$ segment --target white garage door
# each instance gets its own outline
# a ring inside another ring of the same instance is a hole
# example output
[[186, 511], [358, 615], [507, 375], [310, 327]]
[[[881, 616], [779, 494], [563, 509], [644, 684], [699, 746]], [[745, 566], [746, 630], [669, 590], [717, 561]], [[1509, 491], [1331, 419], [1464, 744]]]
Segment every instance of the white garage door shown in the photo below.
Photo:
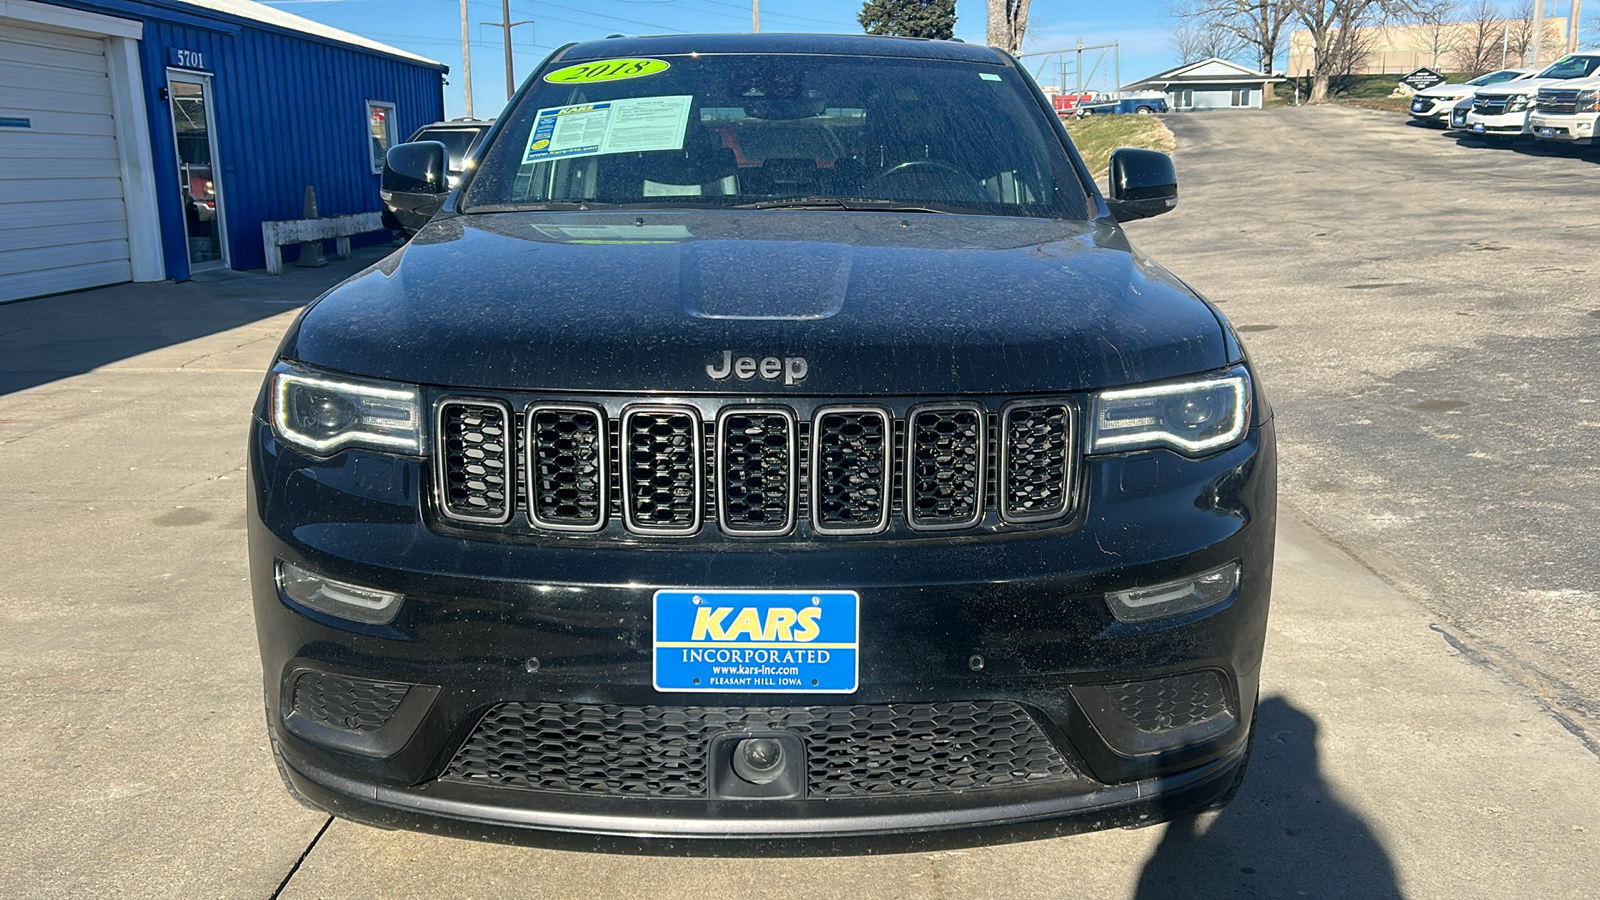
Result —
[[131, 280], [127, 219], [104, 40], [8, 25], [0, 30], [0, 207], [0, 301], [116, 283]]

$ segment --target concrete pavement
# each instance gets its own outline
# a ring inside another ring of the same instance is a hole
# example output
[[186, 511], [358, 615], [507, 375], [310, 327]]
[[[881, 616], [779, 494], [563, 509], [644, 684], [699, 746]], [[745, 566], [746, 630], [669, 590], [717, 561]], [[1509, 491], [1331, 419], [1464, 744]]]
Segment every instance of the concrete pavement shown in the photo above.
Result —
[[117, 287], [0, 308], [0, 760], [6, 761], [6, 790], [0, 792], [0, 896], [281, 897], [1141, 897], [1591, 897], [1600, 891], [1600, 757], [1539, 698], [1461, 641], [1434, 614], [1303, 522], [1305, 493], [1285, 491], [1257, 757], [1239, 798], [1226, 812], [1168, 826], [943, 853], [791, 860], [665, 859], [532, 850], [373, 830], [304, 811], [283, 794], [264, 742], [259, 668], [244, 576], [243, 436], [249, 407], [292, 309], [349, 268], [194, 284]]

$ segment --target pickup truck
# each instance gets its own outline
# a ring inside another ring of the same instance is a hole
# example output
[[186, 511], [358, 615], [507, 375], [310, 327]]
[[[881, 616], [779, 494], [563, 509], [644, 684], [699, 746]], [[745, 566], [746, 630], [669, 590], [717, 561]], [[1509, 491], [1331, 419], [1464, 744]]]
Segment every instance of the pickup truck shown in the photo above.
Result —
[[1131, 114], [1148, 115], [1154, 113], [1166, 113], [1170, 110], [1164, 97], [1139, 97], [1078, 104], [1073, 110], [1079, 117], [1096, 114]]
[[1543, 141], [1558, 141], [1581, 145], [1593, 145], [1600, 130], [1600, 78], [1591, 77], [1540, 89], [1536, 98], [1534, 111], [1529, 115], [1529, 129], [1536, 138]]

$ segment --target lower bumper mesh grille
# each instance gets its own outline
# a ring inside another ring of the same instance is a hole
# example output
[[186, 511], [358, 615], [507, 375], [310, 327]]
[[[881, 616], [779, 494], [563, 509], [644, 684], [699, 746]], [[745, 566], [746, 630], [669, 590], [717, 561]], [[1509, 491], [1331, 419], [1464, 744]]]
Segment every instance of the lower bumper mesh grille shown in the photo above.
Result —
[[1175, 730], [1230, 714], [1227, 692], [1220, 676], [1214, 671], [1200, 671], [1153, 680], [1106, 685], [1106, 690], [1116, 708], [1140, 730], [1151, 733]]
[[358, 734], [367, 734], [378, 730], [392, 717], [409, 690], [410, 685], [384, 683], [317, 673], [304, 673], [295, 680], [293, 691], [293, 709], [295, 713], [319, 724]]
[[524, 703], [503, 703], [487, 713], [446, 770], [443, 780], [559, 793], [662, 798], [704, 798], [707, 794], [709, 747], [714, 736], [731, 731], [790, 731], [800, 736], [806, 745], [808, 795], [814, 798], [852, 798], [952, 792], [1070, 780], [1076, 773], [1025, 709], [1011, 702], [948, 702], [944, 703], [792, 707], [675, 707]]

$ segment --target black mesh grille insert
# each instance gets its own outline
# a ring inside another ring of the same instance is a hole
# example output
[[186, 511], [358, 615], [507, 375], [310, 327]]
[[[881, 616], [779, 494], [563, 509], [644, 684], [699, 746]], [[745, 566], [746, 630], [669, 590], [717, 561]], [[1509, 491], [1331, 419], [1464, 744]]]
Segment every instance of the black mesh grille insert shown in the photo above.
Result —
[[1066, 511], [1070, 497], [1071, 451], [1073, 440], [1071, 410], [1065, 403], [1038, 405], [1014, 405], [1007, 408], [1003, 417], [1003, 466], [1000, 497], [1001, 515], [1011, 521], [1034, 521], [1060, 516]]
[[706, 794], [709, 744], [716, 735], [732, 731], [793, 731], [806, 744], [808, 793], [813, 798], [851, 798], [949, 792], [1067, 780], [1076, 774], [1025, 709], [1011, 702], [948, 702], [944, 703], [797, 707], [649, 707], [538, 703], [502, 703], [487, 714], [450, 764], [444, 780], [566, 793], [665, 798], [704, 798]]
[[795, 446], [794, 425], [791, 415], [775, 410], [739, 410], [724, 413], [719, 422], [719, 512], [723, 529], [732, 533], [771, 534], [783, 533], [792, 527], [794, 519]]
[[1182, 728], [1230, 713], [1226, 689], [1218, 673], [1211, 671], [1199, 671], [1152, 680], [1106, 685], [1105, 689], [1117, 709], [1142, 731], [1156, 733]]
[[446, 401], [440, 405], [438, 415], [441, 500], [445, 514], [453, 518], [502, 524], [510, 518], [514, 495], [510, 439], [511, 416], [508, 407], [489, 401]]
[[346, 731], [363, 734], [378, 730], [390, 719], [409, 690], [409, 685], [377, 682], [348, 678], [322, 673], [304, 673], [295, 680], [293, 691], [293, 708], [295, 713], [320, 724]]
[[816, 527], [826, 533], [872, 532], [885, 526], [889, 510], [889, 419], [883, 411], [867, 409], [835, 409], [821, 411], [816, 417], [812, 439], [815, 463], [812, 468], [813, 516]]
[[701, 450], [698, 418], [692, 411], [675, 409], [644, 409], [628, 411], [624, 417], [625, 510], [632, 530], [649, 533], [690, 534], [699, 529], [701, 508]]
[[908, 427], [906, 516], [914, 526], [956, 528], [972, 526], [983, 516], [983, 410], [974, 406], [919, 407], [910, 413]]
[[528, 448], [532, 513], [535, 524], [556, 529], [593, 530], [603, 526], [606, 512], [605, 498], [607, 489], [604, 417], [598, 410], [575, 407], [537, 407], [532, 411], [529, 424]]

